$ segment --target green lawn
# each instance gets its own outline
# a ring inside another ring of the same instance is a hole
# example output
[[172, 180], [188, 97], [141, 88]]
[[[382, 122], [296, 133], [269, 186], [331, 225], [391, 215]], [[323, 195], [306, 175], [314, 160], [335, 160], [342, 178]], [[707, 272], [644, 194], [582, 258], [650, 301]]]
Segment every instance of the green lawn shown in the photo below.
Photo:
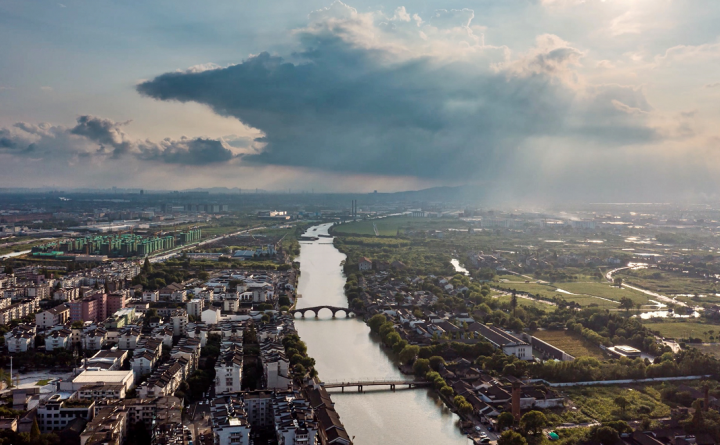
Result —
[[532, 333], [532, 335], [558, 348], [575, 357], [587, 356], [602, 359], [607, 358], [602, 350], [597, 346], [583, 339], [579, 336], [570, 332], [562, 330], [539, 330]]
[[704, 353], [711, 355], [718, 359], [720, 359], [720, 345], [716, 344], [712, 345], [694, 345], [692, 346], [698, 349]]
[[710, 336], [703, 333], [713, 330], [716, 337], [720, 334], [720, 325], [708, 324], [695, 321], [666, 321], [660, 322], [646, 321], [645, 326], [654, 331], [659, 331], [663, 337], [677, 339], [693, 337], [694, 338], [700, 338], [707, 341]]
[[44, 386], [48, 384], [49, 384], [50, 380], [48, 379], [42, 379], [44, 380], [39, 380], [36, 384], [36, 386]]
[[[582, 413], [598, 421], [603, 422], [620, 419], [631, 420], [639, 419], [644, 415], [654, 418], [670, 416], [670, 407], [662, 403], [660, 392], [651, 386], [641, 387], [607, 386], [595, 386], [581, 388], [570, 388], [563, 391], [572, 401]], [[615, 397], [623, 396], [630, 402], [624, 413], [614, 402]]]

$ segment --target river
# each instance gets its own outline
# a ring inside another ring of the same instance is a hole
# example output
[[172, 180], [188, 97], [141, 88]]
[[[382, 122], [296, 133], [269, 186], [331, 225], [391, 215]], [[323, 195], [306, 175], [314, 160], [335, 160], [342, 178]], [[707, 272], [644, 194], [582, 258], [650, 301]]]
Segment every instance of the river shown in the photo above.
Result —
[[[470, 441], [463, 435], [457, 426], [459, 418], [445, 407], [440, 400], [426, 389], [399, 389], [395, 392], [379, 389], [370, 389], [359, 395], [354, 388], [342, 393], [338, 390], [331, 390], [336, 409], [350, 436], [356, 445], [395, 444], [466, 444]], [[397, 366], [382, 349], [381, 345], [361, 319], [351, 318], [333, 318], [329, 310], [323, 310], [317, 319], [309, 315], [304, 319], [296, 318], [296, 327], [301, 338], [307, 345], [309, 355], [315, 359], [320, 379], [326, 381], [380, 379], [387, 378], [400, 379], [407, 378], [398, 371]], [[331, 238], [321, 238], [317, 241], [301, 242], [300, 262], [301, 274], [297, 292], [302, 295], [297, 304], [298, 308], [326, 305], [348, 307], [344, 291], [345, 277], [342, 271], [341, 263], [346, 257], [333, 246]], [[331, 223], [310, 228], [307, 235], [327, 234]]]

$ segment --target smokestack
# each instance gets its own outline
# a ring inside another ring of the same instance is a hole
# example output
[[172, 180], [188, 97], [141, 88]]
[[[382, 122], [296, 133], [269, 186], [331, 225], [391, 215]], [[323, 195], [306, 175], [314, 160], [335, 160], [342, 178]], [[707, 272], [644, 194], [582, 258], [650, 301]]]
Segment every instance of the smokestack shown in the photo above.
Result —
[[520, 406], [521, 390], [521, 384], [518, 382], [513, 382], [512, 387], [512, 414], [516, 421], [519, 421], [521, 416]]

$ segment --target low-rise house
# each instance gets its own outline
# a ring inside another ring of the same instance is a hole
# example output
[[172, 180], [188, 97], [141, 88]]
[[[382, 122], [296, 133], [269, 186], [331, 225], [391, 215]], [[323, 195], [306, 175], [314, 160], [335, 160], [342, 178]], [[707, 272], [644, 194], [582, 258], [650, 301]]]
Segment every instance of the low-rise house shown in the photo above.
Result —
[[37, 423], [42, 433], [47, 433], [64, 429], [64, 427], [78, 417], [87, 421], [92, 420], [94, 413], [93, 407], [95, 403], [91, 400], [83, 400], [68, 398], [67, 395], [59, 394], [55, 394], [49, 398], [46, 402], [39, 405], [37, 409]]
[[59, 329], [54, 331], [50, 334], [45, 336], [45, 345], [46, 351], [49, 351], [65, 349], [72, 349], [72, 343], [71, 339], [72, 335], [72, 330], [68, 329]]

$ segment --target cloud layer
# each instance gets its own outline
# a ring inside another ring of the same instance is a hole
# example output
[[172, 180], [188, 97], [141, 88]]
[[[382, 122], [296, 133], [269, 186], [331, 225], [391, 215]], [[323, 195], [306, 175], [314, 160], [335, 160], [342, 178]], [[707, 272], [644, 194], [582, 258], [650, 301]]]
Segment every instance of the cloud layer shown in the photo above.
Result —
[[82, 158], [95, 159], [119, 159], [125, 156], [131, 156], [141, 160], [154, 161], [170, 164], [193, 165], [203, 165], [228, 162], [239, 156], [233, 151], [232, 140], [229, 144], [223, 140], [198, 138], [174, 140], [166, 139], [159, 142], [131, 140], [122, 129], [130, 122], [118, 122], [90, 115], [84, 115], [77, 118], [77, 124], [73, 127], [58, 126], [47, 124], [34, 125], [26, 123], [17, 123], [11, 128], [0, 128], [0, 154], [9, 154], [15, 156], [48, 160], [70, 160]]
[[513, 156], [513, 152], [536, 139], [550, 139], [582, 145], [613, 147], [650, 142], [661, 137], [648, 116], [652, 109], [640, 89], [615, 85], [585, 85], [573, 69], [581, 63], [584, 52], [554, 35], [539, 35], [534, 47], [526, 53], [511, 56], [507, 48], [487, 46], [473, 28], [474, 13], [469, 10], [438, 11], [427, 21], [400, 8], [391, 17], [381, 13], [361, 13], [338, 1], [330, 7], [310, 14], [308, 26], [295, 32], [298, 50], [284, 57], [262, 53], [229, 67], [166, 73], [136, 87], [141, 94], [157, 99], [206, 104], [219, 114], [234, 117], [264, 133], [262, 151], [245, 157], [244, 162], [318, 168], [324, 170], [437, 178], [490, 174]]

